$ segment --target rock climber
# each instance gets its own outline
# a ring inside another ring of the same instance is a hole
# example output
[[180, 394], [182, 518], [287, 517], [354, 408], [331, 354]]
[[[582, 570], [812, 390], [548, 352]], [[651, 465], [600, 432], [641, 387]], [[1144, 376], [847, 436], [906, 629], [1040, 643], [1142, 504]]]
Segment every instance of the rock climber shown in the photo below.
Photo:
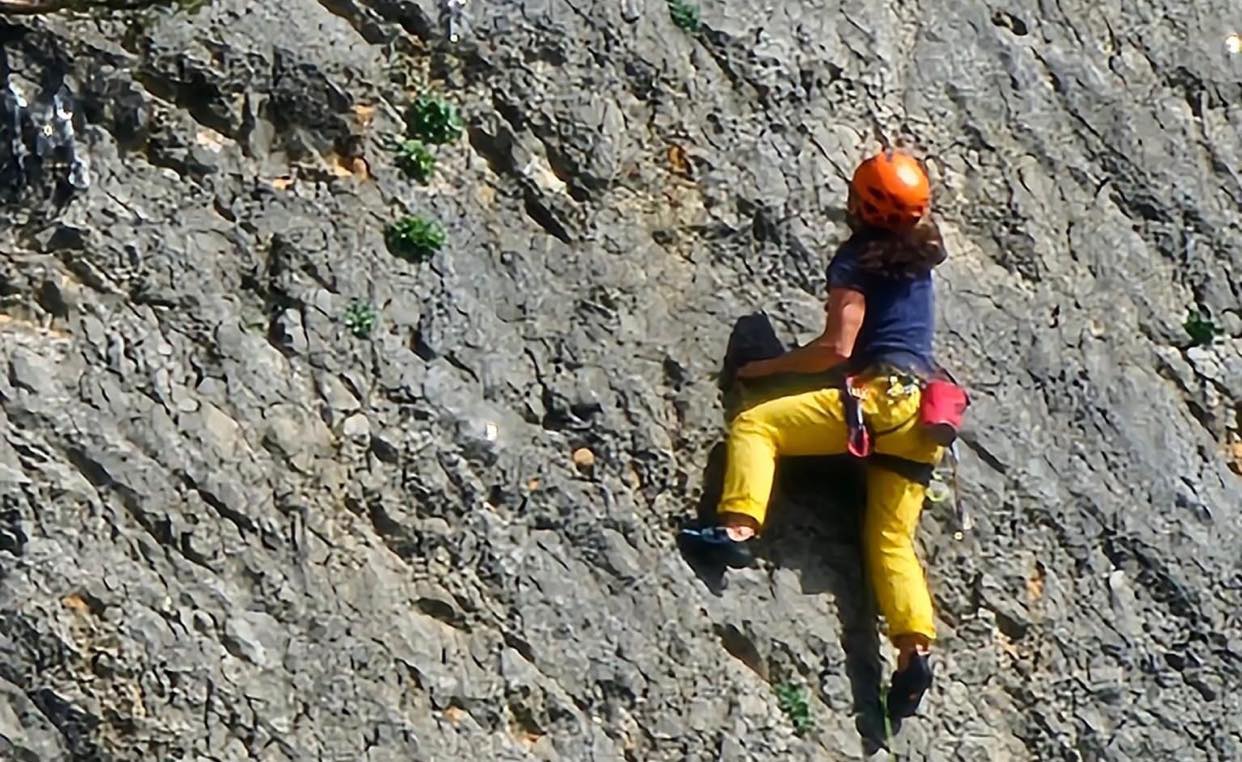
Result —
[[888, 713], [895, 718], [913, 716], [933, 677], [928, 654], [935, 635], [931, 597], [913, 543], [930, 473], [955, 431], [924, 404], [928, 382], [939, 377], [933, 354], [933, 269], [947, 257], [939, 231], [930, 214], [930, 181], [920, 161], [905, 153], [886, 149], [860, 163], [849, 186], [846, 218], [852, 234], [829, 263], [825, 330], [816, 340], [772, 358], [748, 363], [737, 371], [738, 378], [751, 379], [778, 374], [808, 374], [840, 369], [847, 380], [839, 387], [821, 388], [765, 401], [738, 414], [729, 425], [724, 484], [714, 523], [682, 529], [681, 539], [720, 555], [731, 567], [751, 564], [750, 544], [763, 528], [777, 457], [852, 454], [865, 458], [867, 499], [863, 524], [864, 557], [876, 598], [899, 656], [888, 697]]

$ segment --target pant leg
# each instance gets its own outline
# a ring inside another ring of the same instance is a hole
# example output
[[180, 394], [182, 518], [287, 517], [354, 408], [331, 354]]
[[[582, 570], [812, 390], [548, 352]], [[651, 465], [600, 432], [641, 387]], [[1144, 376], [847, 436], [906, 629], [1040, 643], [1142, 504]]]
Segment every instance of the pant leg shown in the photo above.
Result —
[[886, 469], [869, 464], [866, 469], [867, 483], [867, 502], [863, 528], [863, 541], [867, 567], [880, 611], [887, 621], [890, 638], [905, 634], [920, 634], [933, 641], [935, 637], [934, 615], [931, 598], [921, 565], [915, 551], [914, 538], [926, 491], [924, 486]]
[[731, 423], [728, 436], [726, 470], [722, 496], [717, 512], [739, 513], [749, 516], [763, 526], [773, 482], [776, 457], [783, 456], [825, 455], [845, 453], [846, 427], [840, 391], [833, 387], [782, 397], [759, 404], [737, 415]]

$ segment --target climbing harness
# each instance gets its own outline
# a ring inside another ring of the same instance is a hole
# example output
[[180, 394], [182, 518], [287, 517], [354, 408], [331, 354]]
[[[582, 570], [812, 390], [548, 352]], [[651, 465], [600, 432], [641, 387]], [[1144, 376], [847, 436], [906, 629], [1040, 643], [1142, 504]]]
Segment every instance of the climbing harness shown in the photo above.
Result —
[[868, 458], [872, 453], [874, 444], [871, 429], [865, 418], [862, 406], [864, 392], [853, 384], [854, 376], [846, 376], [843, 381], [843, 393], [842, 397], [847, 426], [847, 451], [852, 455], [859, 458]]
[[[895, 432], [905, 427], [909, 422], [909, 418], [894, 424], [887, 430], [875, 432], [866, 418], [862, 405], [867, 393], [865, 389], [854, 384], [856, 376], [846, 376], [842, 382], [842, 396], [847, 426], [847, 451], [852, 455], [859, 458], [867, 458], [873, 455], [875, 438]], [[888, 373], [888, 380], [887, 397], [898, 399], [918, 391], [920, 385], [915, 378], [899, 373]]]
[[846, 376], [842, 382], [842, 397], [847, 429], [847, 451], [854, 457], [866, 459], [926, 485], [926, 497], [932, 504], [939, 504], [952, 499], [957, 527], [953, 537], [960, 542], [973, 526], [972, 519], [961, 496], [958, 477], [959, 453], [957, 437], [970, 399], [966, 390], [942, 367], [930, 379], [923, 381], [895, 373], [888, 374], [888, 397], [899, 398], [917, 391], [922, 391], [918, 416], [920, 425], [924, 426], [932, 438], [944, 447], [951, 467], [946, 474], [946, 469], [874, 452], [875, 438], [900, 429], [909, 423], [908, 419], [886, 431], [876, 433], [866, 418], [862, 404], [867, 392], [855, 384], [856, 376]]

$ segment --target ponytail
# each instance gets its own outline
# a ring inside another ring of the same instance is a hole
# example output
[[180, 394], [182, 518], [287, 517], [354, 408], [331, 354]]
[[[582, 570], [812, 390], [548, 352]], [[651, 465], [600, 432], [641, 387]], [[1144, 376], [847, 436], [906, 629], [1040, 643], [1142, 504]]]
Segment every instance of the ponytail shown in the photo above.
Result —
[[911, 227], [898, 231], [885, 231], [873, 229], [862, 244], [859, 259], [860, 266], [866, 270], [891, 277], [916, 277], [926, 274], [946, 260], [947, 255], [939, 228], [929, 216], [925, 215]]

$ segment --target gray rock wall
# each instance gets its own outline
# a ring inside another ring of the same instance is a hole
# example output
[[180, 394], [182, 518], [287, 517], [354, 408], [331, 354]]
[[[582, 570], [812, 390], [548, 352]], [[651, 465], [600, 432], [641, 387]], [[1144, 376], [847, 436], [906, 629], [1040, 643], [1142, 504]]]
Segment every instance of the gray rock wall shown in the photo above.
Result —
[[[444, 12], [430, 0], [217, 0], [198, 10], [0, 20], [13, 81], [35, 102], [62, 73], [79, 100], [77, 142], [90, 161], [91, 187], [65, 198], [58, 164], [3, 194], [0, 275], [0, 758], [20, 760], [833, 760], [1223, 760], [1240, 758], [1242, 407], [1242, 61], [1225, 47], [1242, 14], [1223, 0], [1179, 2], [704, 2], [697, 32], [677, 28], [663, 0], [474, 0], [453, 44]], [[766, 308], [790, 341], [822, 328], [823, 265], [845, 234], [841, 208], [848, 174], [879, 134], [911, 142], [931, 157], [951, 257], [939, 272], [940, 355], [976, 393], [960, 471], [960, 495], [975, 524], [959, 541], [951, 507], [929, 506], [919, 536], [941, 622], [937, 681], [919, 716], [887, 735], [878, 716], [879, 690], [893, 663], [860, 575], [844, 476], [813, 471], [778, 501], [763, 565], [706, 585], [674, 549], [673, 528], [695, 510], [723, 423], [714, 376], [734, 318]], [[459, 105], [468, 125], [423, 186], [398, 171], [391, 143], [414, 96], [430, 90]], [[383, 230], [407, 213], [439, 220], [447, 243], [425, 263], [393, 256]], [[772, 686], [805, 686], [813, 727], [799, 734]], [[1194, 347], [1182, 324], [1189, 310], [1209, 309], [1223, 335]], [[361, 338], [345, 322], [353, 302], [373, 305], [376, 326]]]

